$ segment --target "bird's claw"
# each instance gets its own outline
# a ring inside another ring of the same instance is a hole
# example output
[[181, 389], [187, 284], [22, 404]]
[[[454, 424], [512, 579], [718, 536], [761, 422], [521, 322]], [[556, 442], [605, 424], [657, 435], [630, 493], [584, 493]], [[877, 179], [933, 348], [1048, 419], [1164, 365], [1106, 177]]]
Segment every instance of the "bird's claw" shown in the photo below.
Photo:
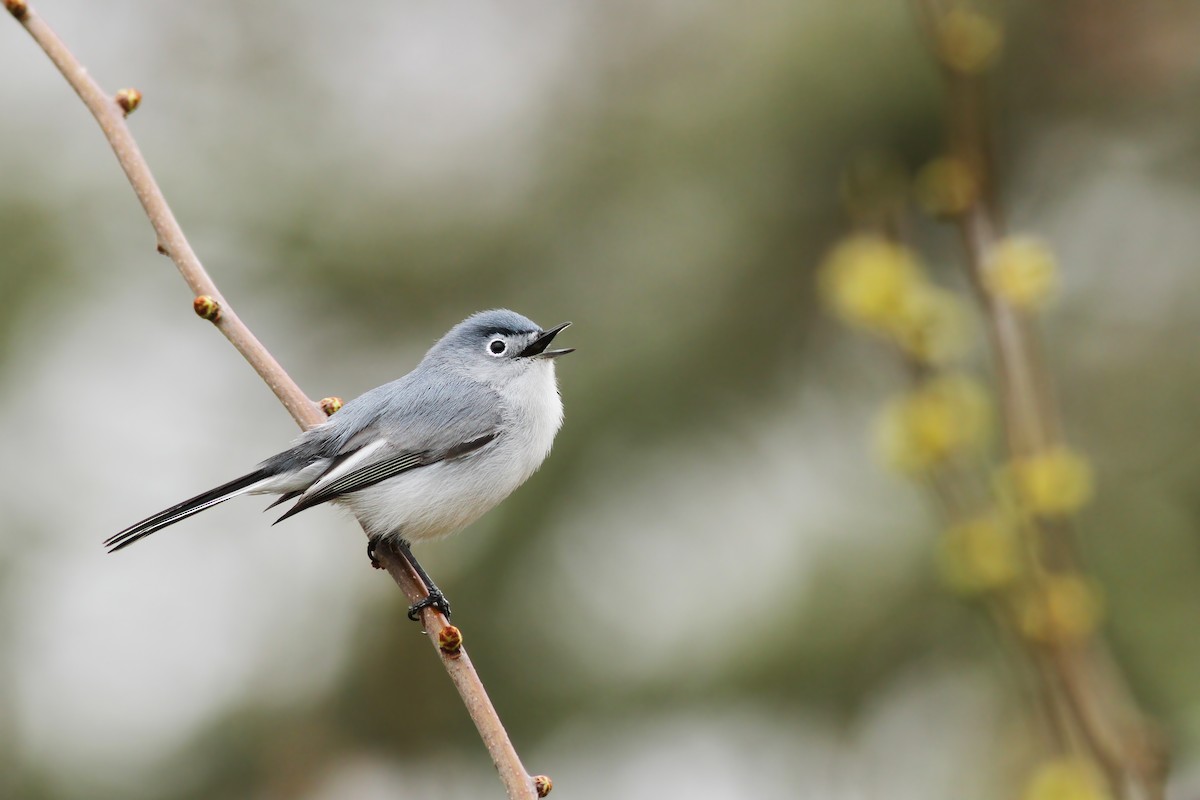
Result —
[[450, 603], [442, 592], [435, 587], [424, 599], [417, 603], [412, 605], [408, 610], [408, 619], [412, 621], [419, 621], [421, 612], [426, 608], [435, 608], [440, 612], [449, 620], [451, 616], [451, 610]]
[[377, 557], [376, 552], [377, 547], [382, 537], [369, 537], [367, 547], [367, 554], [373, 569], [384, 569], [383, 565]]

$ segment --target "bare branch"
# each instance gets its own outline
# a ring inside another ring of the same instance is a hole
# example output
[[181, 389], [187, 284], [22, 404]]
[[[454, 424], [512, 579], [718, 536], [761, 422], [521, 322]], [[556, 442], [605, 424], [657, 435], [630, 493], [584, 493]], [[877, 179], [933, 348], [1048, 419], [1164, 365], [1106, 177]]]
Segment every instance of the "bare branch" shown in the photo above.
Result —
[[[48, 24], [22, 0], [5, 0], [5, 6], [43, 49], [94, 116], [116, 156], [158, 237], [158, 250], [172, 259], [195, 297], [194, 308], [198, 315], [212, 322], [262, 378], [302, 429], [321, 423], [325, 417], [322, 407], [310, 400], [234, 312], [196, 256], [170, 208], [124, 119], [137, 108], [142, 96], [136, 89], [123, 89], [114, 96], [107, 95]], [[516, 800], [539, 797], [534, 781], [525, 770], [461, 642], [461, 633], [434, 608], [425, 608], [422, 617], [423, 624], [497, 768], [509, 798]], [[425, 586], [407, 561], [389, 549], [380, 548], [379, 558], [410, 602], [416, 603], [428, 594]], [[334, 411], [340, 403], [321, 403]]]
[[[1028, 313], [987, 290], [990, 260], [1005, 234], [1002, 216], [994, 198], [996, 191], [986, 87], [981, 71], [956, 68], [943, 57], [940, 67], [946, 92], [948, 148], [953, 156], [969, 168], [977, 191], [968, 206], [955, 215], [967, 256], [968, 273], [980, 303], [994, 358], [1009, 456], [1013, 461], [1043, 453], [1062, 442], [1062, 430], [1050, 373], [1045, 365], [1035, 321]], [[1072, 719], [1082, 745], [1105, 772], [1115, 796], [1159, 800], [1163, 796], [1166, 772], [1166, 745], [1152, 723], [1140, 710], [1103, 637], [1096, 633], [1090, 641], [1031, 645], [1029, 653], [1042, 679], [1048, 706]], [[1070, 520], [1032, 519], [1028, 522], [1040, 565], [1050, 571], [1078, 571], [1080, 562]], [[939, 43], [939, 26], [950, 12], [940, 0], [916, 0], [917, 19], [936, 53]]]

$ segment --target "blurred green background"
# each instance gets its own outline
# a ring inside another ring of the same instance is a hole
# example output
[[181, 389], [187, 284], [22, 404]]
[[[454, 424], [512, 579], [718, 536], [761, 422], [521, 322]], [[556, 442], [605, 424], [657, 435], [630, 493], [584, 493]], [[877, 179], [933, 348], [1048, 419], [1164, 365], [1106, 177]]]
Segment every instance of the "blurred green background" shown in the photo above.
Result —
[[[880, 467], [869, 446], [873, 415], [904, 379], [893, 359], [816, 308], [813, 269], [846, 226], [838, 195], [842, 167], [861, 150], [885, 150], [914, 169], [942, 147], [942, 88], [905, 3], [878, 1], [642, 2], [203, 2], [43, 0], [36, 6], [108, 90], [136, 85], [146, 97], [130, 124], [197, 252], [244, 319], [312, 396], [351, 396], [406, 372], [445, 328], [477, 309], [508, 305], [546, 325], [572, 319], [559, 375], [568, 418], [550, 460], [523, 489], [464, 534], [417, 551], [454, 603], [455, 620], [527, 766], [568, 798], [1012, 798], [1036, 749], [1003, 648], [974, 609], [943, 592], [931, 563], [934, 517], [920, 492]], [[503, 792], [465, 712], [389, 578], [368, 568], [357, 526], [324, 508], [272, 529], [253, 500], [221, 506], [119, 556], [105, 556], [99, 540], [154, 510], [240, 473], [294, 436], [291, 420], [227, 343], [200, 321], [88, 113], [18, 24], [0, 21], [0, 428], [0, 796], [26, 799], [500, 797]], [[1045, 236], [1064, 263], [1063, 295], [1043, 326], [1070, 437], [1097, 464], [1099, 496], [1081, 518], [1086, 559], [1107, 590], [1108, 633], [1143, 705], [1163, 723], [1175, 746], [1172, 797], [1200, 795], [1200, 578], [1197, 332], [1200, 328], [1200, 5], [1165, 1], [1064, 0], [1005, 5], [1006, 47], [993, 84], [1003, 200], [1013, 230]], [[943, 282], [961, 286], [959, 245], [951, 229], [924, 222], [919, 241]]]

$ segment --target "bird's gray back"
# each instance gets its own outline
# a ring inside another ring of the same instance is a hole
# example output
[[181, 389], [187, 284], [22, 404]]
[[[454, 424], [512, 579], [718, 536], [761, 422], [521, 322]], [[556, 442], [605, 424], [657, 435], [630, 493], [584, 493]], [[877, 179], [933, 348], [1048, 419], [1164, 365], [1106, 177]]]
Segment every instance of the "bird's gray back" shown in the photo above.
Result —
[[487, 385], [463, 375], [447, 365], [427, 361], [405, 376], [375, 388], [348, 402], [325, 423], [304, 433], [291, 448], [264, 462], [264, 466], [281, 472], [294, 470], [321, 459], [331, 459], [381, 439], [387, 439], [387, 452], [407, 451], [439, 453], [499, 431], [502, 421], [499, 395]]

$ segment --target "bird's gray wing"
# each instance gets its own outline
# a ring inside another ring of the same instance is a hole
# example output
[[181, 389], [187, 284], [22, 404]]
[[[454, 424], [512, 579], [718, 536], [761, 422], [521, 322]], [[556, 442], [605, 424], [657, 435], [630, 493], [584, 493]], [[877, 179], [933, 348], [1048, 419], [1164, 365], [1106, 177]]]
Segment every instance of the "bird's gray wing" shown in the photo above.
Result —
[[[501, 434], [500, 398], [490, 388], [473, 381], [434, 374], [417, 384], [410, 376], [372, 391], [344, 407], [337, 415], [352, 411], [345, 422], [352, 431], [341, 431], [340, 445], [325, 469], [306, 490], [296, 496], [296, 502], [277, 522], [307, 509], [415, 469], [466, 455], [488, 445]], [[356, 406], [373, 410], [370, 419], [357, 416]]]
[[417, 451], [401, 450], [379, 460], [369, 461], [363, 465], [332, 477], [338, 466], [333, 466], [327, 474], [331, 479], [320, 478], [308, 491], [300, 493], [294, 505], [275, 522], [279, 522], [310, 507], [324, 503], [349, 493], [361, 490], [393, 477], [417, 468], [463, 456], [487, 445], [498, 437], [499, 431], [494, 431], [442, 451]]

